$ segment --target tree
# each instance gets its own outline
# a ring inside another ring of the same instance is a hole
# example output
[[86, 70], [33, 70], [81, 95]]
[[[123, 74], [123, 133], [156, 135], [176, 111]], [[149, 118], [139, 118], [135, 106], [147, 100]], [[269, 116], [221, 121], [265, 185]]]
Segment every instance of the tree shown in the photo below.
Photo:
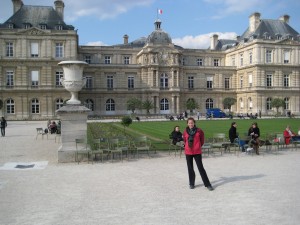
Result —
[[193, 110], [199, 107], [197, 103], [193, 98], [189, 98], [186, 103], [186, 108], [192, 113]]
[[153, 102], [151, 100], [147, 99], [146, 101], [142, 102], [142, 108], [146, 110], [147, 114], [150, 114], [150, 110], [154, 108], [155, 108]]
[[234, 98], [230, 97], [226, 97], [226, 99], [225, 97], [223, 101], [224, 109], [227, 109], [228, 107], [230, 113], [231, 109], [231, 106], [235, 104], [237, 100]]
[[132, 98], [128, 100], [127, 103], [127, 110], [131, 110], [133, 114], [134, 112], [135, 114], [135, 112], [136, 109], [140, 109], [142, 104], [141, 100], [140, 100], [136, 98]]
[[122, 117], [121, 123], [124, 127], [124, 133], [125, 131], [125, 127], [129, 127], [130, 124], [132, 124], [132, 120], [130, 116], [126, 116]]
[[279, 111], [278, 113], [280, 107], [284, 107], [285, 105], [285, 101], [283, 99], [277, 98], [275, 98], [271, 100], [271, 105], [272, 109], [274, 106], [276, 109], [276, 113], [278, 116]]

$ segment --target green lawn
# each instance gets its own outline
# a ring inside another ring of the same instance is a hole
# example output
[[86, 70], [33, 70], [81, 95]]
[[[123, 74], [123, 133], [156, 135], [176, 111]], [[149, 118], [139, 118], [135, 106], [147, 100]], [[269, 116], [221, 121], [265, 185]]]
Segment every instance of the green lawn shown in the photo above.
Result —
[[[257, 122], [261, 133], [261, 137], [264, 138], [267, 133], [282, 133], [287, 125], [291, 126], [292, 131], [297, 132], [300, 127], [300, 119], [295, 119], [286, 118], [282, 119], [267, 119], [251, 120], [247, 119], [225, 120], [202, 120], [196, 121], [196, 126], [200, 127], [204, 132], [206, 138], [211, 138], [214, 133], [225, 133], [228, 137], [228, 131], [231, 125], [231, 122], [234, 121], [238, 123], [237, 130], [239, 134], [246, 133], [253, 122]], [[141, 135], [146, 135], [160, 139], [168, 139], [168, 137], [175, 125], [180, 125], [182, 133], [186, 126], [186, 121], [150, 121], [148, 122], [133, 122], [129, 127], [128, 131], [133, 130]]]
[[[122, 136], [126, 135], [129, 139], [133, 139], [136, 137], [145, 135], [152, 139], [152, 143], [157, 150], [169, 150], [169, 135], [177, 124], [180, 126], [182, 133], [186, 126], [186, 121], [165, 121], [149, 121], [133, 122], [124, 132], [124, 128], [119, 121], [119, 123], [88, 123], [88, 139], [99, 138], [103, 137], [110, 138]], [[260, 129], [262, 141], [266, 139], [266, 134], [278, 133], [282, 134], [287, 125], [291, 126], [292, 131], [297, 132], [300, 127], [300, 119], [294, 119], [287, 118], [283, 119], [267, 119], [251, 120], [247, 119], [225, 120], [204, 120], [196, 121], [196, 125], [202, 129], [205, 134], [205, 138], [212, 138], [214, 133], [225, 133], [228, 138], [228, 131], [233, 120], [238, 124], [237, 130], [240, 135], [247, 133], [249, 128], [254, 121], [257, 122]]]

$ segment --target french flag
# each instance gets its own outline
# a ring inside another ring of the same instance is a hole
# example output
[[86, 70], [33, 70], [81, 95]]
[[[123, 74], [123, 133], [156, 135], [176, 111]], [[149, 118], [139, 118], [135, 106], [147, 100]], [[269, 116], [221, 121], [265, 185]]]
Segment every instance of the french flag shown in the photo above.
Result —
[[158, 9], [158, 14], [162, 14], [163, 12], [163, 10], [162, 9]]

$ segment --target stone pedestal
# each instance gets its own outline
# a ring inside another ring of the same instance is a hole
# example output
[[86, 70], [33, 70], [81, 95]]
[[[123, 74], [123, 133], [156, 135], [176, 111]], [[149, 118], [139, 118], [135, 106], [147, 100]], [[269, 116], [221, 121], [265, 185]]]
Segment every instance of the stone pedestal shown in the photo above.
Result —
[[59, 116], [61, 120], [61, 145], [58, 150], [58, 163], [67, 162], [75, 162], [75, 157], [76, 148], [75, 139], [78, 138], [87, 138], [87, 117], [89, 109], [81, 105], [67, 105], [62, 107], [56, 111]]

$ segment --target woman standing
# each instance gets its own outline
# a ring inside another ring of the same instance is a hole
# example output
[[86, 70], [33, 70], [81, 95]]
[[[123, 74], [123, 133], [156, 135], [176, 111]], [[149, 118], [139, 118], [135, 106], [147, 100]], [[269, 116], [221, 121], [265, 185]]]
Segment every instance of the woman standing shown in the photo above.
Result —
[[194, 118], [188, 118], [187, 122], [187, 126], [184, 132], [183, 136], [185, 147], [185, 151], [188, 170], [189, 177], [189, 181], [190, 189], [194, 189], [195, 185], [195, 172], [193, 166], [193, 160], [194, 158], [203, 182], [205, 186], [209, 189], [207, 190], [214, 191], [213, 187], [212, 187], [202, 163], [202, 150], [201, 148], [204, 143], [204, 133], [201, 129], [196, 127]]
[[231, 128], [229, 130], [229, 138], [231, 143], [234, 143], [234, 141], [237, 137], [238, 139], [238, 137], [236, 129], [237, 125], [236, 122], [232, 122], [231, 124]]
[[260, 132], [260, 128], [259, 130], [258, 126], [256, 122], [254, 123], [252, 123], [252, 124], [248, 131], [248, 136], [251, 136], [252, 140], [251, 138], [250, 144], [254, 145], [253, 146], [254, 151], [255, 150], [257, 155], [259, 155], [259, 148], [260, 140], [259, 142]]
[[7, 123], [4, 117], [2, 117], [1, 120], [0, 124], [1, 130], [1, 134], [4, 138], [5, 134], [5, 128], [7, 127]]

